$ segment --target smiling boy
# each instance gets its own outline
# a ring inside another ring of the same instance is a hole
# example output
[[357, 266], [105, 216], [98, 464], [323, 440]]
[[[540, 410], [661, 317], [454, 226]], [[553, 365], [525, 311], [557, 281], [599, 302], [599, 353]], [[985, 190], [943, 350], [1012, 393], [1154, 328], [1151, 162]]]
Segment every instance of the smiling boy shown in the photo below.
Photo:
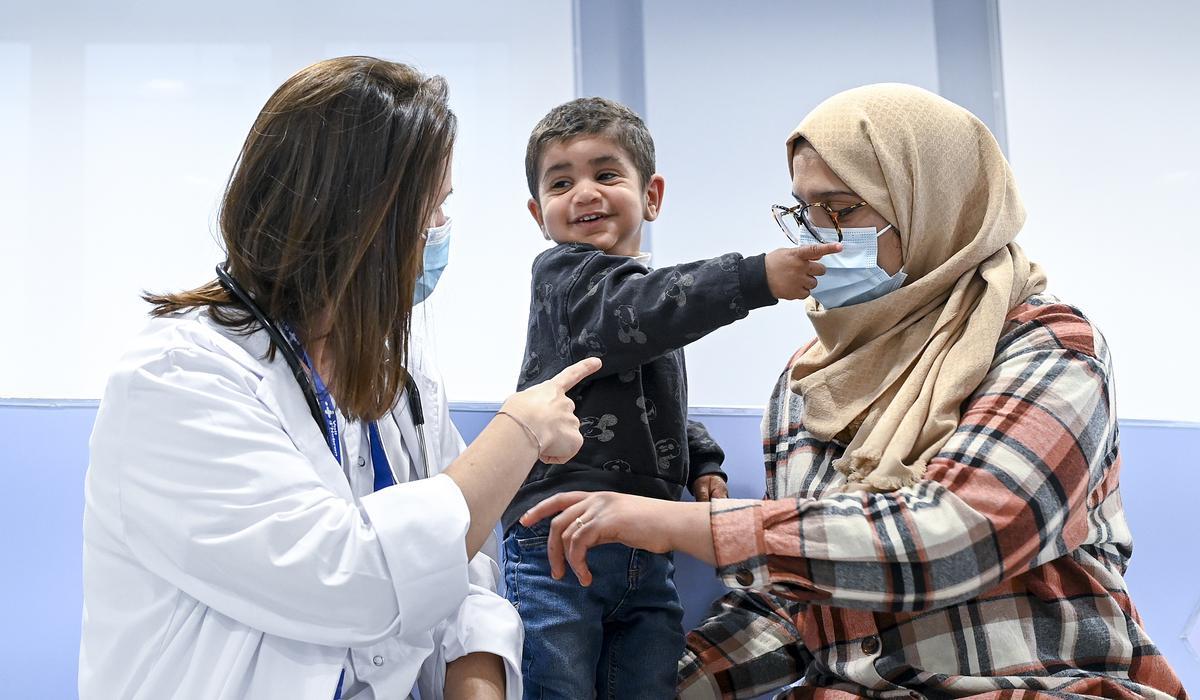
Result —
[[835, 245], [780, 250], [746, 259], [734, 252], [716, 258], [650, 270], [649, 255], [641, 251], [643, 223], [659, 217], [666, 182], [655, 170], [653, 140], [641, 119], [626, 107], [602, 98], [580, 98], [553, 109], [534, 129], [527, 148], [526, 169], [531, 196], [527, 207], [545, 236], [557, 244], [537, 257], [533, 265], [532, 299], [521, 387], [538, 383], [573, 361], [590, 356], [602, 357], [604, 367], [571, 394], [586, 442], [576, 457], [564, 464], [538, 463], [504, 515], [507, 595], [521, 613], [525, 629], [523, 672], [527, 698], [660, 698], [673, 696], [676, 664], [683, 650], [682, 613], [674, 583], [672, 557], [612, 544], [592, 549], [589, 562], [595, 574], [590, 587], [581, 587], [570, 574], [561, 582], [552, 578], [544, 547], [549, 525], [544, 521], [527, 528], [515, 522], [524, 511], [544, 498], [567, 490], [615, 491], [678, 501], [686, 485], [699, 500], [727, 496], [721, 464], [725, 456], [701, 424], [687, 419], [687, 384], [682, 346], [780, 299], [806, 298], [824, 268], [816, 259], [839, 248]]

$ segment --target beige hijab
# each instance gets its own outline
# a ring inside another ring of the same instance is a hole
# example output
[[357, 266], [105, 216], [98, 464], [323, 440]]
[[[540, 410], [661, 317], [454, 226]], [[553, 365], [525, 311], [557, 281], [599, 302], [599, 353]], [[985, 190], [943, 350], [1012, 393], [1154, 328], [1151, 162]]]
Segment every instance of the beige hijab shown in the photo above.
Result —
[[900, 232], [907, 285], [879, 299], [828, 311], [811, 299], [807, 309], [818, 339], [793, 365], [791, 390], [803, 396], [803, 424], [817, 438], [848, 440], [847, 450], [834, 465], [847, 476], [847, 490], [889, 491], [915, 483], [958, 426], [962, 402], [980, 385], [992, 362], [1004, 320], [1012, 308], [1045, 287], [1045, 276], [1014, 241], [1026, 217], [1009, 167], [990, 131], [968, 111], [923, 89], [901, 84], [877, 84], [843, 92], [825, 101], [806, 117], [788, 139], [789, 168], [796, 138], [804, 137], [842, 180]]

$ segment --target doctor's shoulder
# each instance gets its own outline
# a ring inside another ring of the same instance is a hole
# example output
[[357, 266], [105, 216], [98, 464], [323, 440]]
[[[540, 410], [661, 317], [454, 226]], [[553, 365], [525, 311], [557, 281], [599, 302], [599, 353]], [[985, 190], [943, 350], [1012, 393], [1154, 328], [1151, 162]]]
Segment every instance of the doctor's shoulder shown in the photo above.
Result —
[[190, 380], [202, 375], [212, 375], [241, 384], [252, 393], [267, 372], [267, 339], [264, 333], [242, 333], [215, 323], [204, 310], [194, 310], [151, 319], [132, 340], [112, 373], [101, 404], [115, 399], [120, 389], [150, 381], [166, 385], [179, 384], [181, 388], [193, 388]]
[[[202, 450], [212, 446], [209, 441], [221, 435], [222, 426], [249, 424], [251, 415], [261, 417], [272, 411], [260, 399], [266, 365], [261, 353], [256, 354], [226, 330], [204, 321], [203, 312], [188, 312], [152, 319], [132, 340], [108, 380], [93, 426], [90, 442], [89, 475], [93, 483], [118, 483], [128, 472], [157, 472], [172, 459], [163, 456], [184, 449]], [[261, 341], [265, 352], [265, 339], [250, 337], [250, 342]]]

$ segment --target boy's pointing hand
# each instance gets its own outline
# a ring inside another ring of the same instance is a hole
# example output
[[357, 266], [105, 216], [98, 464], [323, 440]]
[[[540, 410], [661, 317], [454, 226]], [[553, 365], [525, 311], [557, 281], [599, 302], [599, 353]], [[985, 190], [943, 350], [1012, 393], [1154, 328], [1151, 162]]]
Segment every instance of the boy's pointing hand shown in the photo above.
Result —
[[767, 254], [765, 261], [767, 280], [770, 291], [777, 299], [786, 300], [806, 299], [817, 284], [817, 277], [825, 273], [826, 267], [818, 261], [822, 256], [839, 252], [843, 249], [841, 243], [829, 243], [778, 249]]

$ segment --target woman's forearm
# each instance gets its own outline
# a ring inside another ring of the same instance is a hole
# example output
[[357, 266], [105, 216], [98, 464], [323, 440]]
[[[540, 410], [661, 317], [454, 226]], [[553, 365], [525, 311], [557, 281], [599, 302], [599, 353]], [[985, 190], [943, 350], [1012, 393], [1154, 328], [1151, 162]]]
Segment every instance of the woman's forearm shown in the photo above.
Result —
[[459, 658], [449, 663], [446, 668], [445, 696], [446, 700], [502, 700], [505, 696], [506, 680], [504, 663], [500, 657], [490, 653], [476, 652]]
[[669, 534], [670, 549], [682, 552], [716, 567], [716, 558], [711, 525], [710, 504], [706, 502], [690, 503], [672, 503], [670, 508], [661, 509], [666, 516], [659, 518]]
[[521, 518], [522, 523], [529, 526], [545, 518], [552, 518], [547, 545], [547, 556], [554, 579], [563, 576], [567, 566], [574, 570], [582, 585], [590, 585], [591, 578], [586, 559], [587, 550], [598, 545], [615, 542], [657, 553], [680, 551], [715, 566], [716, 558], [711, 526], [710, 504], [677, 502], [613, 492], [563, 492], [545, 499], [526, 512]]
[[537, 449], [521, 427], [513, 421], [500, 417], [493, 420], [453, 463], [443, 472], [459, 486], [470, 512], [471, 520], [466, 539], [468, 560], [474, 556], [486, 541], [496, 523], [526, 477], [538, 455]]

